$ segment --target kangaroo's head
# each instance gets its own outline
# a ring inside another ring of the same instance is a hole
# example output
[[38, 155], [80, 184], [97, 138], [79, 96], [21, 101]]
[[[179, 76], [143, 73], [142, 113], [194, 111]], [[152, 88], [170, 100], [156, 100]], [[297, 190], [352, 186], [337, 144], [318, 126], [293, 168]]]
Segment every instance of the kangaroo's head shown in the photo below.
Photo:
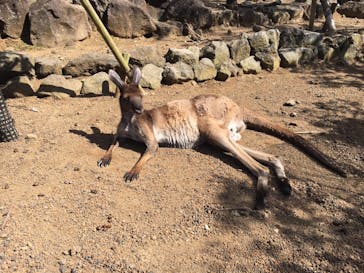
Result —
[[118, 74], [113, 70], [109, 70], [109, 77], [116, 85], [120, 90], [121, 95], [120, 96], [120, 104], [121, 110], [123, 114], [141, 114], [143, 111], [143, 101], [142, 103], [143, 96], [138, 86], [139, 82], [141, 78], [141, 72], [138, 66], [134, 66], [132, 73], [132, 83], [127, 83], [123, 82]]

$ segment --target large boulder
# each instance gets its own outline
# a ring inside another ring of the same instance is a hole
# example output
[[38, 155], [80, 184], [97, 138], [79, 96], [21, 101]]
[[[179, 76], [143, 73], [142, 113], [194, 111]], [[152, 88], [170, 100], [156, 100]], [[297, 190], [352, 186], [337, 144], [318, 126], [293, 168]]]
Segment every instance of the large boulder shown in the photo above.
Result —
[[225, 42], [221, 41], [213, 41], [208, 45], [201, 49], [202, 57], [204, 57], [212, 60], [215, 66], [218, 67], [223, 63], [229, 61], [230, 57], [230, 52], [228, 47]]
[[150, 35], [157, 30], [157, 28], [152, 18], [145, 8], [145, 2], [143, 0], [144, 4], [134, 1], [135, 3], [125, 0], [111, 0], [108, 7], [107, 12], [107, 26], [110, 32], [114, 35], [118, 37], [127, 38], [132, 38], [146, 35]]
[[212, 10], [208, 7], [206, 7], [202, 0], [176, 0], [174, 1], [170, 1], [170, 3], [166, 9], [164, 16], [165, 19], [172, 19], [183, 22], [192, 24], [194, 29], [206, 29], [210, 28], [213, 24], [214, 18]]
[[364, 19], [364, 1], [348, 1], [342, 5], [337, 9], [338, 13], [339, 13], [346, 16], [347, 17], [362, 19]]
[[231, 59], [238, 63], [244, 59], [250, 56], [250, 53], [251, 49], [248, 41], [246, 36], [243, 36], [242, 38], [235, 40], [231, 41], [228, 45], [229, 46], [230, 54]]
[[168, 84], [180, 83], [194, 79], [194, 72], [191, 66], [183, 62], [178, 62], [173, 64], [167, 63], [165, 67], [162, 75], [163, 77], [163, 83]]
[[307, 65], [312, 63], [316, 57], [315, 52], [310, 48], [305, 47], [302, 47], [298, 48], [289, 48], [281, 49], [280, 48], [279, 53], [281, 60], [281, 66], [284, 67], [297, 67], [300, 65]]
[[263, 68], [269, 71], [273, 71], [279, 68], [280, 64], [280, 58], [278, 52], [272, 47], [269, 48], [255, 53], [256, 58], [260, 61], [262, 68]]
[[193, 70], [194, 68], [196, 82], [197, 81], [200, 82], [215, 78], [217, 74], [217, 69], [216, 69], [214, 64], [210, 59], [206, 58], [202, 58], [199, 62], [198, 64], [194, 65]]
[[90, 36], [91, 29], [86, 12], [82, 6], [72, 4], [65, 0], [39, 0], [30, 6], [29, 16], [31, 25], [30, 34], [30, 39], [32, 44], [37, 46], [52, 47], [62, 45], [68, 45], [78, 41], [84, 40]]
[[29, 10], [30, 5], [36, 0], [0, 0], [0, 36], [7, 36], [13, 38], [19, 38], [27, 31], [26, 29], [30, 25], [25, 24], [26, 20], [26, 16]]
[[256, 61], [254, 56], [251, 56], [243, 60], [239, 63], [239, 65], [242, 69], [245, 74], [258, 74], [262, 69], [259, 61]]
[[150, 63], [160, 67], [164, 66], [166, 62], [164, 56], [163, 58], [163, 54], [158, 47], [154, 46], [141, 46], [137, 47], [128, 53], [131, 55], [130, 62], [132, 64], [138, 65], [139, 66], [143, 66]]
[[83, 82], [82, 88], [80, 94], [88, 96], [93, 95], [110, 95], [111, 93], [115, 93], [116, 89], [116, 87], [111, 81], [109, 78], [108, 73], [104, 72], [100, 72], [88, 77], [81, 81]]
[[175, 63], [179, 61], [181, 61], [191, 65], [193, 65], [197, 63], [199, 59], [199, 56], [198, 56], [191, 51], [191, 50], [183, 48], [183, 49], [174, 48], [170, 48], [167, 53], [165, 57], [167, 62], [171, 63]]
[[8, 82], [5, 87], [1, 90], [5, 98], [14, 98], [27, 96], [31, 96], [35, 94], [35, 92], [32, 84], [27, 76], [17, 76], [8, 81]]
[[62, 74], [63, 63], [58, 57], [52, 56], [42, 56], [44, 57], [39, 57], [35, 59], [35, 72], [38, 78], [43, 78], [49, 75], [54, 74]]
[[115, 58], [112, 54], [100, 53], [88, 53], [68, 62], [67, 65], [63, 69], [63, 74], [70, 75], [74, 77], [91, 75], [100, 72], [108, 72], [109, 69], [116, 69], [119, 65]]
[[154, 65], [155, 64], [146, 64], [142, 69], [142, 77], [140, 83], [141, 86], [146, 88], [155, 89], [159, 88], [161, 85], [163, 69]]
[[68, 79], [61, 75], [50, 75], [43, 79], [36, 94], [40, 97], [52, 96], [56, 98], [63, 98], [71, 96], [75, 96], [79, 95], [82, 87], [82, 82], [76, 79]]
[[6, 51], [2, 51], [0, 54], [0, 83], [3, 83], [15, 76], [22, 75], [26, 75], [30, 76], [34, 75], [34, 61], [26, 55], [14, 52]]
[[348, 37], [347, 36], [347, 41], [341, 50], [342, 50], [341, 55], [344, 61], [345, 61], [350, 64], [355, 63], [356, 59], [363, 60], [364, 58], [364, 34], [355, 33]]

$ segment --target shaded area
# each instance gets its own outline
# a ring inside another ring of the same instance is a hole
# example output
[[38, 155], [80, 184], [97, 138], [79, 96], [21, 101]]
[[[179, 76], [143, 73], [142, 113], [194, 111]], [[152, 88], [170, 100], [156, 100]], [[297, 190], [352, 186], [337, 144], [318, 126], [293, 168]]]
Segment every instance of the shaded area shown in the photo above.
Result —
[[[73, 129], [69, 130], [71, 133], [84, 137], [90, 141], [88, 142], [95, 144], [99, 147], [104, 150], [107, 150], [112, 142], [114, 134], [104, 133], [98, 128], [96, 127], [91, 127], [92, 133], [88, 133], [84, 131], [80, 130], [77, 130]], [[126, 149], [130, 149], [136, 152], [140, 153], [144, 152], [145, 148], [145, 145], [141, 143], [136, 142], [132, 140], [129, 140], [120, 142], [119, 146]]]

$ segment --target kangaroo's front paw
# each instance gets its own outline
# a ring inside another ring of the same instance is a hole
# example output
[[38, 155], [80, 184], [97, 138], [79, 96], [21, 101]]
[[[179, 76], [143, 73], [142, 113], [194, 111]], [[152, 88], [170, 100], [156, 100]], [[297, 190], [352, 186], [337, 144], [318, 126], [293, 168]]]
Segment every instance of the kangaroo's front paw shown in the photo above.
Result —
[[131, 170], [131, 171], [125, 173], [124, 177], [123, 177], [125, 182], [128, 183], [128, 182], [132, 182], [133, 180], [137, 180], [139, 177], [139, 172]]
[[109, 165], [110, 165], [111, 159], [112, 158], [107, 156], [105, 157], [104, 157], [97, 161], [97, 165], [100, 167], [105, 167]]

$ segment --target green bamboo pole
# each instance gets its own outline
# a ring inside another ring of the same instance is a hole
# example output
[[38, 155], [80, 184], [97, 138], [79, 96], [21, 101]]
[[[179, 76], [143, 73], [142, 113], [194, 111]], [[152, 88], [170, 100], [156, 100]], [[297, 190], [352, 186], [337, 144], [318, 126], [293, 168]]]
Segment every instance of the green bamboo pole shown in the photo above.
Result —
[[117, 47], [109, 33], [100, 19], [91, 4], [90, 4], [89, 0], [81, 0], [81, 2], [83, 6], [95, 24], [100, 33], [107, 44], [113, 53], [117, 60], [128, 76], [129, 78], [129, 73], [130, 69], [128, 63], [128, 57], [125, 59]]

